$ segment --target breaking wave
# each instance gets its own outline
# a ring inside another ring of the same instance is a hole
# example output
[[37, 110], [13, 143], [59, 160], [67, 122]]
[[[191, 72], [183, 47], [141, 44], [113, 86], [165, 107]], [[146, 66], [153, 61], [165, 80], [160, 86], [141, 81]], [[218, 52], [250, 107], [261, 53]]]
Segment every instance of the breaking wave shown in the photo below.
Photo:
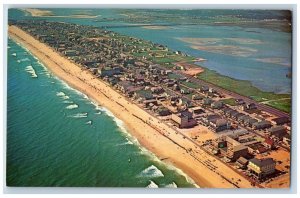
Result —
[[73, 101], [66, 100], [64, 101], [63, 102], [63, 103], [70, 104], [74, 103], [73, 102]]
[[60, 96], [65, 96], [65, 93], [63, 92], [57, 92], [57, 94], [55, 95]]
[[77, 104], [70, 104], [72, 105], [69, 105], [65, 108], [68, 109], [75, 109], [79, 107]]
[[31, 74], [31, 77], [36, 78], [38, 77], [33, 67], [30, 65], [31, 66], [27, 66], [25, 70], [26, 71]]
[[157, 177], [164, 177], [164, 175], [156, 166], [152, 165], [150, 166], [141, 172], [138, 176], [139, 177], [148, 177], [152, 178]]
[[167, 188], [177, 188], [177, 186], [175, 182], [170, 183], [172, 184], [168, 184], [163, 187]]
[[150, 184], [145, 188], [159, 188], [157, 184], [151, 180], [150, 179]]
[[67, 117], [78, 118], [84, 118], [88, 117], [88, 113], [79, 113], [75, 114]]

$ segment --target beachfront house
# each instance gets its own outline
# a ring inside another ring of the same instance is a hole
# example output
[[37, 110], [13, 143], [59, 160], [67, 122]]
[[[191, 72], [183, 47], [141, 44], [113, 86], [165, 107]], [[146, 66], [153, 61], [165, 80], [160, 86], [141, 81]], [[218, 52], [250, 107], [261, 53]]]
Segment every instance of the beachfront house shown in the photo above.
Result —
[[252, 174], [258, 178], [258, 179], [262, 179], [275, 172], [275, 166], [276, 164], [275, 161], [271, 158], [260, 159], [254, 158], [249, 160], [248, 168]]
[[171, 118], [174, 122], [177, 127], [182, 128], [190, 128], [194, 127], [197, 123], [195, 119], [193, 118], [193, 114], [191, 112], [187, 111], [183, 111], [183, 112], [176, 114], [172, 114]]

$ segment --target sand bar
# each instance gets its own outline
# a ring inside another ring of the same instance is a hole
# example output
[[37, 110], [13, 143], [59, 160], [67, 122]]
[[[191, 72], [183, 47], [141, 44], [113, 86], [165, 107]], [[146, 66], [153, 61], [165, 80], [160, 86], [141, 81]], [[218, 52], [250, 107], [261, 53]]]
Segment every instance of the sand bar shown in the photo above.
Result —
[[57, 76], [66, 82], [72, 87], [84, 93], [99, 104], [109, 109], [115, 116], [124, 121], [126, 127], [132, 135], [138, 139], [139, 143], [160, 158], [168, 158], [163, 161], [180, 169], [195, 181], [201, 188], [233, 188], [237, 187], [244, 188], [249, 188], [253, 187], [249, 181], [214, 157], [208, 154], [198, 147], [188, 139], [183, 137], [182, 133], [177, 133], [174, 129], [156, 118], [152, 116], [111, 88], [104, 82], [94, 76], [87, 70], [83, 69], [74, 63], [57, 53], [51, 48], [35, 39], [25, 32], [15, 26], [9, 26], [9, 33], [10, 37], [24, 46]]
[[22, 9], [26, 12], [30, 13], [31, 16], [36, 17], [47, 17], [64, 18], [96, 18], [97, 16], [90, 15], [86, 14], [77, 14], [62, 16], [54, 15], [52, 11], [48, 10], [44, 10], [32, 8], [25, 8], [27, 9]]

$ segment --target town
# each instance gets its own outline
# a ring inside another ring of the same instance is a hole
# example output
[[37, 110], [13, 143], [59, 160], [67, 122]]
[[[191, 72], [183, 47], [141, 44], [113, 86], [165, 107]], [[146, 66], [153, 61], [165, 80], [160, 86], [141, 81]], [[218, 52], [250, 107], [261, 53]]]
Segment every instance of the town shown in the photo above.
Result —
[[249, 180], [255, 185], [261, 187], [267, 187], [274, 181], [285, 177], [289, 178], [290, 166], [291, 121], [289, 116], [273, 114], [263, 109], [250, 99], [246, 100], [242, 97], [238, 97], [194, 78], [197, 73], [201, 72], [201, 68], [193, 63], [198, 60], [180, 51], [173, 51], [162, 45], [147, 41], [119, 34], [108, 30], [95, 27], [57, 22], [48, 22], [42, 21], [9, 21], [9, 25], [15, 25], [27, 32], [40, 41], [50, 46], [56, 51], [81, 67], [85, 70], [89, 70], [94, 76], [102, 80], [138, 106], [167, 124], [179, 133], [183, 134], [208, 153], [224, 163]]

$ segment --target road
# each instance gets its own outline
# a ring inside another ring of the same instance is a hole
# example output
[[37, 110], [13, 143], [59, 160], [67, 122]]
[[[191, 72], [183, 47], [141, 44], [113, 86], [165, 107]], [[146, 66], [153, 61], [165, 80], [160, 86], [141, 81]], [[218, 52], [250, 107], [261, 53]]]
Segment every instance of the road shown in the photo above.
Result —
[[242, 99], [246, 102], [249, 103], [253, 103], [261, 110], [276, 116], [279, 117], [289, 117], [290, 119], [290, 114], [279, 110], [274, 108], [258, 102], [245, 96], [243, 96], [234, 92], [221, 88], [213, 84], [207, 82], [203, 80], [195, 78], [187, 74], [185, 74], [179, 71], [173, 70], [174, 73], [187, 77], [190, 81], [194, 83], [199, 84], [210, 87], [221, 93], [223, 93], [231, 96], [234, 98], [238, 99]]

